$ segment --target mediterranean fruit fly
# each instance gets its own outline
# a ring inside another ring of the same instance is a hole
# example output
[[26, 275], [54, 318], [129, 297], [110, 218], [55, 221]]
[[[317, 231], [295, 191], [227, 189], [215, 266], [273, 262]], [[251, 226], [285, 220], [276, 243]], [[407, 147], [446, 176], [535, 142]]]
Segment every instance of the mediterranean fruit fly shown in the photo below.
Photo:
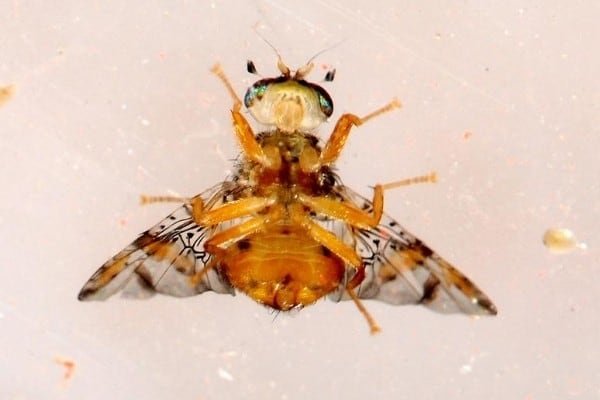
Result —
[[[495, 315], [496, 309], [491, 300], [465, 276], [383, 212], [384, 190], [407, 184], [435, 181], [435, 174], [386, 185], [376, 184], [372, 200], [368, 200], [344, 185], [333, 170], [352, 129], [401, 105], [396, 99], [362, 118], [352, 114], [342, 114], [324, 145], [313, 132], [333, 114], [333, 100], [322, 87], [305, 79], [313, 67], [311, 61], [294, 72], [278, 58], [279, 77], [258, 80], [247, 90], [242, 103], [219, 64], [211, 70], [223, 82], [233, 101], [231, 114], [235, 136], [241, 149], [235, 172], [229, 179], [192, 198], [158, 197], [143, 197], [142, 202], [179, 201], [185, 203], [104, 264], [84, 286], [79, 294], [79, 300], [103, 300], [119, 291], [138, 296], [159, 293], [175, 296], [193, 296], [210, 290], [230, 294], [241, 291], [256, 301], [277, 310], [287, 310], [304, 307], [327, 295], [334, 301], [352, 299], [366, 319], [373, 334], [380, 328], [362, 304], [361, 299], [376, 299], [392, 304], [421, 304], [438, 312]], [[250, 124], [241, 112], [242, 104], [265, 129], [255, 134]], [[256, 72], [253, 62], [248, 62], [248, 72]], [[333, 80], [334, 71], [329, 71], [324, 80]]]

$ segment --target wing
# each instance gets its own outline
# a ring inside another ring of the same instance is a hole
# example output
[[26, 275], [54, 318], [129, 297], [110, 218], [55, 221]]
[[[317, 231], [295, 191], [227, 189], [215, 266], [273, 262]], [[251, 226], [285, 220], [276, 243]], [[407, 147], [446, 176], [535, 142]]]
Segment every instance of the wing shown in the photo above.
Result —
[[[411, 234], [385, 213], [378, 227], [368, 230], [345, 228], [353, 231], [353, 243], [366, 268], [364, 281], [356, 288], [359, 298], [380, 300], [394, 305], [409, 304], [422, 304], [435, 311], [443, 313], [463, 313], [473, 315], [497, 315], [497, 310], [491, 300], [470, 280], [448, 262], [434, 252], [420, 240]], [[341, 198], [368, 212], [372, 211], [372, 203], [345, 186], [339, 186], [338, 193]], [[336, 301], [350, 298], [342, 288], [331, 296]], [[344, 237], [352, 236], [340, 234]]]
[[[218, 227], [206, 227], [197, 225], [193, 220], [191, 205], [185, 204], [151, 228], [143, 233], [133, 242], [99, 268], [83, 287], [78, 296], [79, 300], [104, 300], [120, 290], [125, 296], [143, 298], [158, 293], [179, 297], [192, 296], [210, 290], [220, 293], [234, 294], [233, 289], [218, 273], [215, 267], [208, 271], [199, 282], [193, 284], [190, 277], [203, 269], [212, 256], [204, 250], [204, 243]], [[210, 189], [200, 195], [206, 207], [211, 208], [224, 203], [236, 189], [232, 182], [226, 182]]]

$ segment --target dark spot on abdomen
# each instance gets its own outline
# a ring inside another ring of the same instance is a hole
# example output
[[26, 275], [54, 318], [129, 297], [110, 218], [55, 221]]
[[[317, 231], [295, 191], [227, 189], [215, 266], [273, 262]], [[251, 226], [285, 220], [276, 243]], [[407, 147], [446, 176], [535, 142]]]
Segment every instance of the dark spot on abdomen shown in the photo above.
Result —
[[243, 239], [239, 241], [238, 240], [237, 245], [238, 249], [244, 251], [250, 249], [252, 245], [249, 239]]
[[321, 246], [321, 250], [322, 254], [326, 257], [331, 257], [331, 252], [327, 247], [323, 246]]

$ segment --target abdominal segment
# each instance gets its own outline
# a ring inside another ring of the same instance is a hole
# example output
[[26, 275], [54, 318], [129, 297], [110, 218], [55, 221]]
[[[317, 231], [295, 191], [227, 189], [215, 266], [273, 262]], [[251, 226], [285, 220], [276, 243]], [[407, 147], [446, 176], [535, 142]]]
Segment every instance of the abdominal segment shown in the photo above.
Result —
[[219, 264], [219, 268], [233, 286], [258, 302], [279, 310], [288, 310], [295, 307], [309, 305], [330, 292], [338, 288], [345, 274], [345, 264], [341, 259], [308, 236], [303, 229], [296, 226], [283, 224], [275, 226], [264, 232], [248, 236], [227, 248]]

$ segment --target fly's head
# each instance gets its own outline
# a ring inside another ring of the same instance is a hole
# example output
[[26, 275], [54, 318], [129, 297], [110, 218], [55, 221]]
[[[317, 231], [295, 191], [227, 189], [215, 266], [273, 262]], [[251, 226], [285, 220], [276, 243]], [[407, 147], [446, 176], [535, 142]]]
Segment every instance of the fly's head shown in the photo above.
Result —
[[[247, 91], [244, 97], [244, 104], [256, 120], [263, 124], [275, 127], [284, 132], [294, 132], [299, 131], [308, 132], [314, 129], [324, 122], [333, 112], [333, 102], [330, 95], [319, 85], [307, 81], [303, 78], [312, 70], [313, 64], [309, 63], [293, 73], [279, 58], [278, 67], [281, 73], [280, 77], [262, 79], [254, 83]], [[325, 81], [333, 80], [335, 70], [326, 73]], [[252, 73], [256, 72], [254, 64], [248, 60], [248, 71]]]

